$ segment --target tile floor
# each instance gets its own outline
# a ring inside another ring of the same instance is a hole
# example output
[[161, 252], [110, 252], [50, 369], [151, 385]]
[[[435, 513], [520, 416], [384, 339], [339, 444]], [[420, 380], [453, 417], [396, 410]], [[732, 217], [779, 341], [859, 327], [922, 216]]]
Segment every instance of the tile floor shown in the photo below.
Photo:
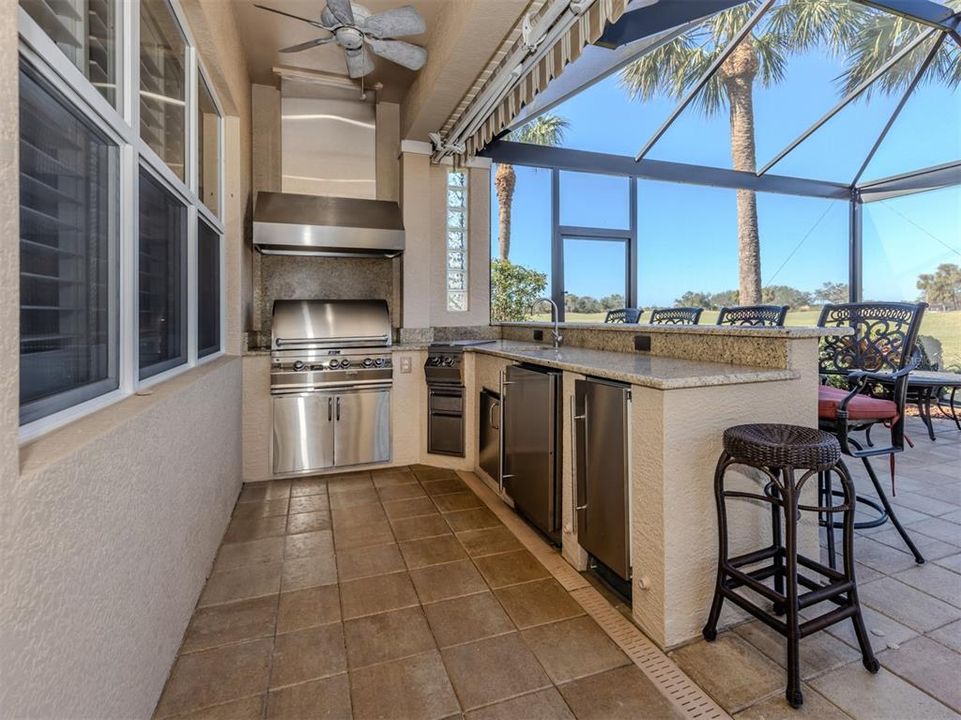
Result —
[[[423, 466], [245, 486], [155, 714], [156, 718], [447, 718], [676, 718], [675, 708], [455, 473]], [[694, 642], [670, 653], [681, 669], [738, 720], [761, 718], [961, 718], [961, 432], [948, 422], [937, 422], [938, 440], [932, 444], [914, 418], [909, 430], [917, 445], [899, 458], [896, 507], [929, 562], [917, 567], [889, 525], [857, 534], [858, 579], [868, 627], [883, 670], [874, 677], [863, 670], [849, 622], [809, 637], [802, 646], [805, 706], [794, 712], [784, 702], [783, 640], [755, 620], [721, 633], [716, 643]], [[866, 475], [851, 463], [859, 488], [866, 489]]]
[[[783, 699], [785, 642], [765, 625], [753, 620], [720, 634], [716, 643], [696, 642], [669, 653], [679, 666], [737, 720], [808, 717], [919, 720], [961, 717], [961, 434], [952, 422], [935, 420], [937, 441], [931, 442], [918, 418], [910, 418], [908, 431], [915, 445], [897, 458], [897, 495], [891, 498], [897, 514], [928, 562], [918, 567], [890, 524], [857, 533], [855, 544], [859, 590], [872, 645], [883, 669], [875, 676], [864, 671], [850, 621], [804, 639], [801, 657], [805, 705], [794, 713]], [[859, 491], [872, 496], [874, 491], [860, 463], [848, 462]], [[890, 481], [884, 459], [874, 464], [890, 498]]]
[[245, 486], [156, 711], [156, 718], [396, 718], [400, 719], [595, 718], [676, 717], [674, 708], [599, 626], [454, 472], [416, 465], [411, 468]]

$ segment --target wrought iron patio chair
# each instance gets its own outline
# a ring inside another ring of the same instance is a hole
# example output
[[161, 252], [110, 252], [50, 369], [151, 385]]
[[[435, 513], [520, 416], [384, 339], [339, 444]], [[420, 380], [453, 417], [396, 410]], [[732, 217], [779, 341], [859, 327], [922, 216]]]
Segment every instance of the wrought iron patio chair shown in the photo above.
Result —
[[[914, 349], [926, 303], [851, 303], [824, 306], [817, 325], [824, 328], [853, 328], [854, 335], [830, 335], [822, 338], [819, 351], [819, 369], [823, 384], [819, 387], [818, 410], [820, 428], [836, 435], [843, 453], [862, 461], [881, 503], [859, 496], [857, 500], [878, 512], [877, 518], [856, 523], [857, 528], [877, 527], [890, 520], [920, 565], [924, 559], [898, 519], [870, 462], [871, 457], [885, 456], [889, 458], [893, 486], [896, 455], [904, 450], [905, 408], [909, 373], [917, 367], [921, 357]], [[853, 432], [870, 430], [879, 425], [890, 430], [890, 442], [881, 446], [863, 444], [851, 436]], [[828, 549], [830, 560], [834, 561], [834, 523], [829, 519], [821, 523], [828, 525]], [[823, 492], [822, 505], [833, 495], [829, 480]]]
[[648, 324], [698, 325], [703, 308], [685, 307], [652, 309]]
[[718, 325], [768, 327], [783, 327], [786, 315], [789, 309], [788, 305], [752, 305], [748, 306], [741, 306], [721, 307], [716, 323]]
[[618, 309], [608, 310], [603, 323], [609, 323], [616, 324], [620, 323], [627, 324], [634, 324], [638, 323], [643, 313], [643, 310], [632, 308], [622, 308]]

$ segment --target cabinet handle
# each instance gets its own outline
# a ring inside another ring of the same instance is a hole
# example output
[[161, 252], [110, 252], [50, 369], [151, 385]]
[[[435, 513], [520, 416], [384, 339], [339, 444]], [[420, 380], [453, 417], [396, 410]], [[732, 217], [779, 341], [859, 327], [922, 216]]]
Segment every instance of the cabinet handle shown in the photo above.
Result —
[[577, 420], [582, 420], [584, 424], [583, 430], [585, 443], [584, 452], [584, 465], [583, 482], [585, 502], [578, 504], [581, 499], [580, 491], [581, 485], [576, 476], [576, 465], [575, 468], [575, 491], [574, 504], [575, 518], [578, 511], [586, 510], [590, 504], [587, 500], [589, 475], [588, 477], [589, 457], [588, 453], [589, 441], [588, 408], [588, 398], [585, 393], [584, 400], [584, 412], [580, 415], [572, 414], [572, 428]]
[[504, 426], [506, 399], [506, 370], [502, 369], [499, 372], [499, 386], [500, 402], [498, 403], [499, 411], [499, 424], [498, 428], [499, 440], [498, 475], [498, 479], [499, 493], [503, 496], [504, 492], [505, 460], [506, 456], [505, 445], [505, 437]]
[[332, 416], [333, 398], [329, 397], [328, 400], [328, 422], [332, 422]]
[[335, 402], [336, 408], [336, 421], [340, 422], [341, 411], [340, 413], [341, 405], [341, 399], [338, 395]]
[[500, 426], [499, 422], [495, 426], [494, 417], [494, 413], [495, 409], [499, 410], [500, 404], [499, 400], [496, 402], [492, 402], [489, 408], [489, 423], [492, 428], [499, 430]]
[[577, 500], [577, 445], [576, 422], [579, 417], [576, 413], [576, 397], [573, 393], [570, 398], [570, 411], [571, 421], [570, 425], [571, 445], [571, 480], [572, 522], [573, 533], [576, 535], [578, 526], [577, 519], [577, 510], [576, 506]]

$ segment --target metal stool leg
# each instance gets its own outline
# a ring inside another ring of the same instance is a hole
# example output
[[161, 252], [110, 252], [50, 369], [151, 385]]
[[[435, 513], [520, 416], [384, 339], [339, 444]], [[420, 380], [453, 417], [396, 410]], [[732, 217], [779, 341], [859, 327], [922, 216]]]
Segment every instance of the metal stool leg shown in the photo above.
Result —
[[925, 564], [925, 559], [921, 554], [916, 546], [899, 521], [888, 499], [870, 462], [868, 457], [861, 458], [879, 498], [885, 512], [913, 555], [917, 564]]
[[[825, 513], [826, 522], [824, 523], [827, 532], [826, 541], [827, 539], [828, 566], [832, 569], [836, 569], [836, 547], [835, 526], [833, 512]], [[832, 472], [830, 471], [819, 473], [819, 482], [821, 494], [821, 503], [823, 507], [832, 507], [834, 494], [833, 487]]]
[[782, 471], [784, 482], [784, 521], [786, 589], [787, 667], [787, 686], [785, 696], [791, 706], [798, 709], [803, 703], [803, 695], [801, 689], [799, 652], [800, 641], [797, 573], [798, 569], [797, 552], [797, 512], [798, 500], [794, 469], [786, 466]]
[[[779, 548], [782, 546], [781, 509], [779, 501], [771, 505], [772, 539], [772, 545]], [[784, 564], [782, 555], [779, 551], [773, 560], [775, 569], [774, 580], [774, 590], [780, 594], [784, 594]], [[771, 495], [774, 500], [780, 500], [781, 494], [776, 483], [771, 483]], [[778, 615], [783, 614], [783, 608], [775, 604], [775, 611]], [[778, 478], [780, 474], [778, 469], [774, 468], [770, 470], [774, 477]]]
[[724, 568], [728, 558], [727, 525], [726, 510], [724, 494], [724, 477], [731, 458], [727, 453], [722, 453], [719, 458], [715, 473], [714, 486], [718, 520], [718, 555], [716, 585], [708, 620], [702, 631], [703, 638], [708, 641], [714, 641], [717, 636], [717, 626], [724, 599], [721, 588], [724, 576]]
[[878, 673], [880, 666], [874, 654], [864, 622], [858, 595], [855, 574], [854, 535], [854, 520], [856, 501], [856, 494], [853, 482], [846, 466], [841, 460], [834, 469], [840, 477], [846, 510], [843, 515], [843, 553], [844, 573], [847, 579], [852, 582], [852, 588], [849, 592], [849, 601], [855, 608], [855, 612], [852, 616], [852, 621], [862, 656], [862, 662], [865, 668], [872, 673]]

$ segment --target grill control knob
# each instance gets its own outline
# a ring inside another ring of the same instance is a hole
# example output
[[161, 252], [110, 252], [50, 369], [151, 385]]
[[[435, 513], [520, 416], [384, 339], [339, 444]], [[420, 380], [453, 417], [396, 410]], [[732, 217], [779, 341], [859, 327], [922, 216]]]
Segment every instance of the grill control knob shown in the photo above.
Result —
[[384, 363], [384, 359], [382, 358], [376, 358], [374, 361], [374, 365], [377, 367], [383, 367]]
[[335, 369], [339, 367], [340, 366], [340, 362], [339, 360], [335, 358], [330, 361], [329, 365], [330, 369]]
[[454, 363], [454, 358], [450, 357], [447, 357], [443, 359], [443, 364], [448, 367], [453, 367]]
[[349, 367], [351, 363], [349, 359], [348, 358], [344, 358], [340, 363], [340, 368], [345, 369]]
[[293, 363], [293, 368], [295, 371], [299, 371], [303, 370], [305, 366], [304, 362], [298, 360]]
[[368, 368], [372, 366], [374, 362], [371, 358], [367, 357], [369, 358], [365, 358], [363, 362], [363, 366]]

